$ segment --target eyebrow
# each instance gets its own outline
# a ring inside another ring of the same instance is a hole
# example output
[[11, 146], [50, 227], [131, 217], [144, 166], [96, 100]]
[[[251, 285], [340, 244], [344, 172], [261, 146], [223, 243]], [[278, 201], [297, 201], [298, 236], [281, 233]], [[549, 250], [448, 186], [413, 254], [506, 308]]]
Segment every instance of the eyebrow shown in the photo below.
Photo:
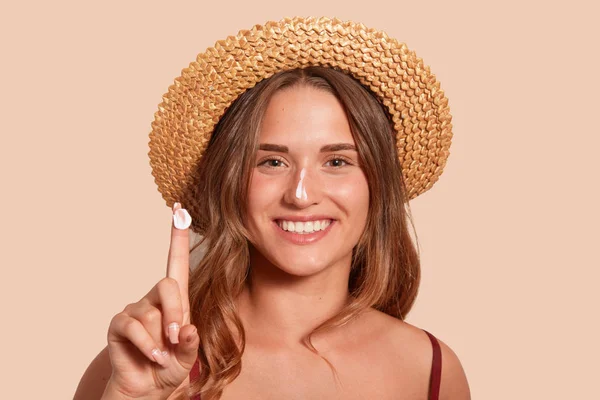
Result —
[[[357, 151], [356, 147], [352, 144], [348, 143], [337, 143], [333, 144], [329, 144], [322, 147], [321, 146], [320, 153], [328, 152], [341, 151], [346, 150]], [[289, 149], [287, 146], [267, 143], [263, 143], [259, 145], [259, 149], [266, 151], [271, 151], [283, 153], [288, 153]]]

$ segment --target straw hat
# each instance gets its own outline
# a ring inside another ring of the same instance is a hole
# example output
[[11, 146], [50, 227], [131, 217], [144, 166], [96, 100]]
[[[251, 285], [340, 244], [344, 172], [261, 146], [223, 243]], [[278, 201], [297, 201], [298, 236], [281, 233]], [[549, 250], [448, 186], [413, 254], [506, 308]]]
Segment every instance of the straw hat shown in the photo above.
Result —
[[215, 125], [228, 107], [237, 97], [260, 81], [281, 71], [314, 65], [333, 67], [349, 74], [371, 90], [389, 111], [396, 133], [396, 146], [410, 200], [430, 189], [440, 176], [448, 158], [452, 135], [451, 116], [449, 112], [448, 101], [428, 66], [402, 43], [380, 31], [366, 27], [362, 24], [333, 18], [298, 17], [259, 25], [219, 41], [197, 56], [168, 89], [154, 116], [149, 144], [150, 165], [159, 191], [170, 208], [177, 201], [195, 217], [194, 197], [190, 187], [194, 180], [192, 174], [209, 141]]

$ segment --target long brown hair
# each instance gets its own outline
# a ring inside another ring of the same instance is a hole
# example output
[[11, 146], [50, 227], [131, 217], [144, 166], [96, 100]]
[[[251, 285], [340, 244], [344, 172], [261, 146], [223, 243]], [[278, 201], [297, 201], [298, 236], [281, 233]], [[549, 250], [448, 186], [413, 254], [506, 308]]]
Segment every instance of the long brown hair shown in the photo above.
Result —
[[200, 338], [199, 358], [201, 371], [199, 379], [188, 388], [188, 395], [201, 394], [203, 400], [219, 399], [226, 385], [233, 381], [241, 371], [241, 359], [245, 344], [245, 330], [235, 308], [235, 300], [242, 290], [249, 275], [249, 235], [244, 223], [247, 211], [248, 189], [257, 151], [261, 121], [271, 97], [277, 91], [296, 86], [305, 85], [330, 92], [338, 98], [345, 110], [368, 183], [370, 200], [366, 227], [354, 249], [348, 288], [351, 300], [339, 313], [316, 328], [307, 338], [307, 346], [318, 353], [309, 339], [316, 332], [343, 325], [371, 307], [403, 320], [411, 309], [417, 295], [420, 278], [419, 248], [413, 244], [408, 227], [412, 219], [396, 147], [394, 131], [386, 109], [369, 90], [348, 74], [331, 68], [313, 66], [278, 73], [262, 81], [236, 99], [217, 124], [208, 146], [198, 166], [198, 179], [193, 184], [198, 203], [193, 224], [205, 241], [206, 253], [191, 272], [189, 290], [192, 323], [197, 327]]

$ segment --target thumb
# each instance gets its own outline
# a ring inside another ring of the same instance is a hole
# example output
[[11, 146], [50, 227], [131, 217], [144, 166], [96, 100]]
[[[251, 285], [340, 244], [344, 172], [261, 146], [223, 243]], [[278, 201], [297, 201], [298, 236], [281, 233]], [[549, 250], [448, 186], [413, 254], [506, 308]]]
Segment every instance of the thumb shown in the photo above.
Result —
[[180, 331], [180, 343], [175, 346], [174, 353], [180, 364], [189, 371], [193, 366], [198, 356], [199, 341], [199, 336], [196, 327], [193, 325], [189, 324], [182, 327]]

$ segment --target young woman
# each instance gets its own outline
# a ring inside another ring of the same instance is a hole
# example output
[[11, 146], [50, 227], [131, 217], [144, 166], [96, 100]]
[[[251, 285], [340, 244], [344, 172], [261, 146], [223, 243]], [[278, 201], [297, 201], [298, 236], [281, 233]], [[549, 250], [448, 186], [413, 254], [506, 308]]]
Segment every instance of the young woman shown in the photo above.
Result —
[[[397, 128], [396, 119], [372, 90], [336, 66], [306, 66], [281, 70], [246, 90], [229, 103], [204, 146], [198, 162], [180, 186], [182, 202], [175, 203], [167, 277], [158, 282], [139, 302], [129, 305], [112, 319], [108, 333], [108, 345], [87, 369], [76, 392], [75, 399], [185, 399], [431, 399], [470, 400], [466, 377], [457, 357], [449, 347], [429, 333], [403, 321], [416, 299], [420, 276], [419, 257], [408, 230], [410, 197], [429, 188], [440, 173], [421, 172], [434, 180], [420, 187], [416, 183], [420, 178], [403, 170], [398, 154], [399, 141], [408, 141], [409, 152], [417, 148]], [[189, 265], [189, 227], [203, 236], [207, 251], [198, 265]], [[424, 162], [413, 154], [413, 162]]]

